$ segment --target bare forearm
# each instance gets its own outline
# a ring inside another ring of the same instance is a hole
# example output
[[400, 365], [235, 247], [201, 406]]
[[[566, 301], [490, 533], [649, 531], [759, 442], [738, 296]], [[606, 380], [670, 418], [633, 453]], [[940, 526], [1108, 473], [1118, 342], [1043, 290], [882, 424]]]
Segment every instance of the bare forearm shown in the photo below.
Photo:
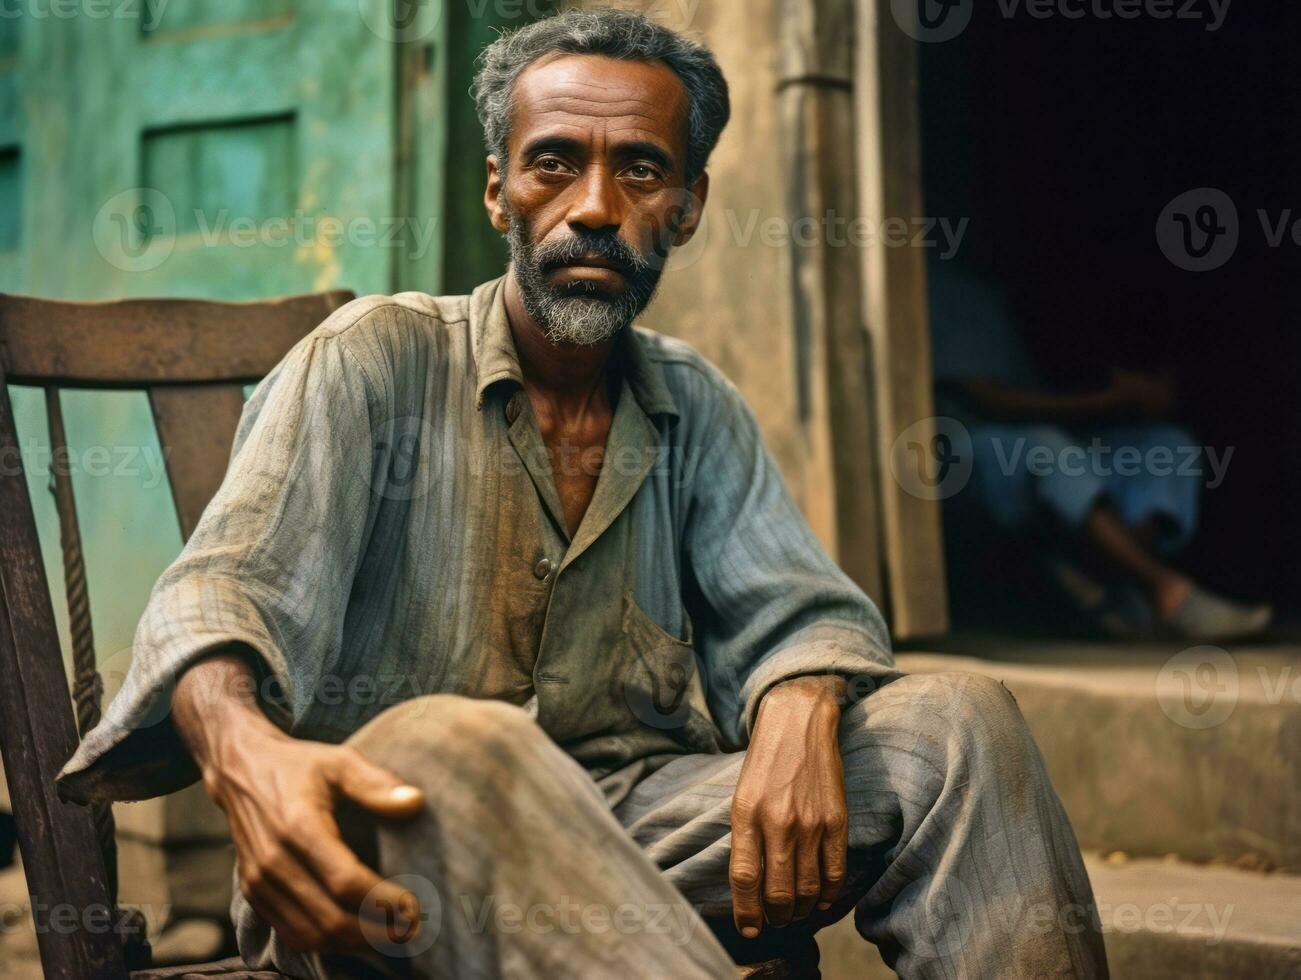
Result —
[[255, 674], [244, 656], [232, 650], [203, 660], [186, 671], [179, 680], [172, 701], [174, 725], [207, 779], [231, 751], [231, 735], [238, 733], [242, 740], [280, 736], [280, 731], [266, 716], [257, 703]]

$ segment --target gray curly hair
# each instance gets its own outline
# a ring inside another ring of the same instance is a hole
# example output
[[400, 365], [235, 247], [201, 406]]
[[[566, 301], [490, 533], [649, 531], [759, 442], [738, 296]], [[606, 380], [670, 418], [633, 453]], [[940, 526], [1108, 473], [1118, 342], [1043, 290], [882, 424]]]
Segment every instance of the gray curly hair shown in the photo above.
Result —
[[479, 55], [479, 68], [471, 89], [489, 153], [495, 155], [504, 173], [507, 160], [508, 130], [514, 84], [526, 67], [541, 57], [552, 53], [591, 54], [621, 59], [662, 62], [679, 76], [687, 91], [689, 103], [687, 159], [684, 168], [688, 188], [701, 173], [730, 116], [729, 88], [710, 49], [652, 21], [641, 14], [608, 8], [570, 10], [501, 35]]

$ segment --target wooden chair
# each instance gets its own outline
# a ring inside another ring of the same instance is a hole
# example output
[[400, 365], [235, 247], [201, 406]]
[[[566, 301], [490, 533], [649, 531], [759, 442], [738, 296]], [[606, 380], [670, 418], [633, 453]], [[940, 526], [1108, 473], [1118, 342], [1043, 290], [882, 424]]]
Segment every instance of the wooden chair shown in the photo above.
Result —
[[[243, 387], [267, 374], [299, 339], [352, 296], [347, 292], [329, 293], [245, 304], [182, 300], [133, 300], [104, 303], [67, 303], [0, 294], [0, 678], [0, 743], [33, 907], [116, 911], [116, 858], [111, 807], [86, 808], [60, 800], [53, 780], [79, 740], [99, 719], [100, 694], [75, 502], [67, 466], [52, 467], [64, 565], [74, 673], [71, 700], [6, 383], [44, 387], [52, 450], [56, 458], [67, 448], [58, 391], [62, 388], [138, 388], [148, 393], [183, 538], [188, 538], [223, 477], [243, 403]], [[124, 942], [119, 929], [85, 927], [91, 917], [83, 915], [80, 928], [37, 932], [46, 978], [155, 980], [215, 976], [273, 980], [278, 974], [248, 971], [239, 960], [154, 970], [141, 968], [140, 943]], [[739, 977], [797, 980], [817, 977], [817, 947], [808, 933], [780, 949], [749, 956], [739, 935], [727, 943], [728, 924], [712, 924], [739, 963]], [[134, 926], [143, 939], [143, 922]]]
[[[297, 341], [353, 296], [345, 291], [244, 304], [181, 300], [133, 300], [103, 303], [64, 303], [0, 294], [0, 590], [0, 743], [33, 907], [115, 911], [116, 865], [111, 807], [87, 808], [60, 801], [53, 780], [83, 734], [99, 719], [99, 692], [84, 563], [68, 466], [51, 466], [62, 544], [74, 670], [71, 701], [6, 383], [43, 386], [54, 458], [67, 450], [58, 391], [62, 388], [135, 388], [147, 390], [183, 537], [188, 537], [223, 477], [243, 403], [243, 387], [267, 374]], [[37, 932], [46, 978], [126, 978], [129, 959], [118, 931], [101, 927]]]

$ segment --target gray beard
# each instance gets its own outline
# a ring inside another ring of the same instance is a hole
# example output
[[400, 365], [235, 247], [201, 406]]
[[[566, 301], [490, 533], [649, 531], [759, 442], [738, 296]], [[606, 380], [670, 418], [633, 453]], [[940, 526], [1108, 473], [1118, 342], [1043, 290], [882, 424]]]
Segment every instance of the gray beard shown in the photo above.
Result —
[[648, 286], [633, 283], [617, 296], [604, 296], [593, 291], [591, 295], [557, 290], [546, 280], [535, 257], [535, 251], [522, 222], [512, 215], [507, 235], [511, 258], [525, 308], [529, 315], [542, 329], [547, 340], [554, 345], [597, 346], [613, 338], [629, 327], [649, 302], [656, 284], [653, 280]]
[[540, 325], [547, 340], [554, 345], [571, 345], [581, 347], [597, 346], [614, 337], [631, 324], [637, 311], [625, 309], [623, 304], [600, 298], [577, 296], [561, 297], [547, 291], [535, 292], [520, 284], [525, 307], [531, 317]]

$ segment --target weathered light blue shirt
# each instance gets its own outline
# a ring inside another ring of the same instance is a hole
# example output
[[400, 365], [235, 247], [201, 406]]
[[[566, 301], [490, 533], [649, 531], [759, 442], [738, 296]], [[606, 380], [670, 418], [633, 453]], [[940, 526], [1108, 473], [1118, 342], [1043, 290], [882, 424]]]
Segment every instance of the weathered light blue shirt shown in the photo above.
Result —
[[668, 756], [743, 748], [761, 696], [784, 678], [816, 672], [876, 675], [893, 661], [879, 612], [823, 551], [795, 506], [739, 392], [689, 345], [637, 328], [620, 339], [622, 384], [594, 497], [573, 539], [568, 535], [545, 447], [525, 394], [498, 278], [464, 298], [407, 294], [361, 298], [338, 311], [298, 345], [256, 389], [243, 414], [225, 481], [180, 556], [157, 583], [135, 637], [132, 667], [122, 690], [66, 768], [61, 783], [72, 797], [142, 798], [178, 789], [198, 775], [168, 717], [175, 678], [196, 660], [230, 644], [242, 644], [260, 657], [268, 712], [300, 737], [339, 742], [382, 709], [413, 696], [441, 691], [526, 705], [546, 732], [602, 782], [613, 803], [642, 775]]

